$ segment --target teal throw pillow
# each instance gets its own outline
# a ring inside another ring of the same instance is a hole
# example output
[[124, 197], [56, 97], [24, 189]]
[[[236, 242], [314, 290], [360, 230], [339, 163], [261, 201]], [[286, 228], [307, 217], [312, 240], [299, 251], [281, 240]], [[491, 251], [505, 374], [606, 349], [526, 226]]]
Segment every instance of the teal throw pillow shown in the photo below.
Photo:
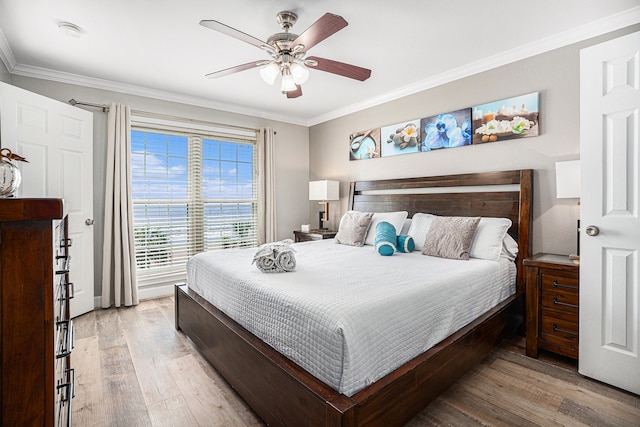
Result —
[[412, 252], [415, 248], [415, 244], [414, 240], [411, 236], [407, 235], [401, 235], [397, 237], [397, 249], [399, 252], [408, 253]]
[[393, 255], [396, 250], [396, 244], [397, 240], [395, 227], [391, 223], [383, 221], [376, 225], [376, 233], [374, 245], [376, 250], [380, 255], [385, 256], [389, 256]]

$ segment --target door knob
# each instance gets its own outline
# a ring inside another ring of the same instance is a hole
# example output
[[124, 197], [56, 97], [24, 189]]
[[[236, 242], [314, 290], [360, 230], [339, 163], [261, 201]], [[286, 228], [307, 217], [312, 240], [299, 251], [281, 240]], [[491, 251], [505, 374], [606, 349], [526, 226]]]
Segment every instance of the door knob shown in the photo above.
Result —
[[598, 235], [600, 231], [598, 227], [593, 225], [591, 225], [587, 227], [585, 231], [588, 236], [596, 236]]
[[94, 220], [92, 219], [86, 219], [85, 222], [86, 225], [89, 226], [94, 225]]

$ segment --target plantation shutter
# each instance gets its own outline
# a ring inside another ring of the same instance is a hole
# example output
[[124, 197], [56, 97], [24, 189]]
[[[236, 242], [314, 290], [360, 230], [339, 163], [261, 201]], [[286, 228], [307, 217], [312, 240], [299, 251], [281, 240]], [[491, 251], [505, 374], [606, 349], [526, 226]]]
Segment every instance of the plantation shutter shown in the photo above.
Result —
[[236, 247], [257, 246], [257, 214], [258, 210], [257, 169], [255, 133], [246, 134], [199, 129], [143, 121], [134, 123], [132, 130], [132, 171], [134, 218], [134, 234], [136, 249], [136, 261], [139, 287], [169, 284], [186, 279], [185, 268], [188, 259], [199, 252]]

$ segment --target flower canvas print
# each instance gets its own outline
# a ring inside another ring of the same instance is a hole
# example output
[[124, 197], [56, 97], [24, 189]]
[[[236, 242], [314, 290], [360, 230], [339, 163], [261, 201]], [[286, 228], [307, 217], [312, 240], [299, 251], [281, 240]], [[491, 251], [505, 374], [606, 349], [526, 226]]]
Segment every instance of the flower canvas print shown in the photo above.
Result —
[[539, 135], [539, 92], [528, 94], [484, 104], [473, 107], [473, 144], [478, 144]]
[[422, 138], [420, 144], [420, 151], [429, 151], [437, 149], [458, 147], [472, 144], [471, 112], [471, 108], [466, 108], [425, 118], [420, 120], [420, 125]]

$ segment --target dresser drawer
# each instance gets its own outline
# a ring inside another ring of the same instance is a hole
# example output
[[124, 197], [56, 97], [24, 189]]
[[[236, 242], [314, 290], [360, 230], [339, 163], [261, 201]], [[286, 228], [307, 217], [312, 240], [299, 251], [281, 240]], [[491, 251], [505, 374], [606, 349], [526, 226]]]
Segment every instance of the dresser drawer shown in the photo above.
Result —
[[578, 314], [579, 308], [579, 303], [578, 280], [574, 278], [555, 275], [543, 274], [541, 278], [541, 303], [543, 308], [549, 308], [560, 309], [566, 312]]

